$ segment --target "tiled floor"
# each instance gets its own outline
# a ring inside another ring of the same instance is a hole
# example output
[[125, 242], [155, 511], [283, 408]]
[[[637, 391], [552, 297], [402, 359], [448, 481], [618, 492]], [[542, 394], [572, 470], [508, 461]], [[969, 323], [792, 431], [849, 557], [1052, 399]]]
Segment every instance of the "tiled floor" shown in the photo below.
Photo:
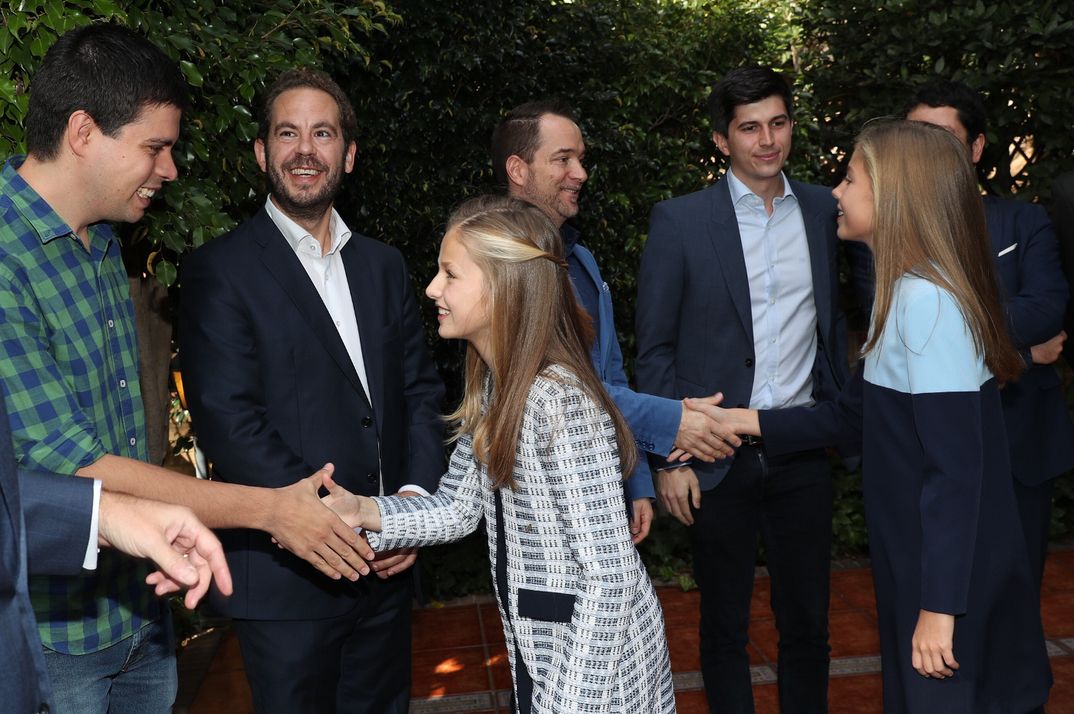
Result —
[[[488, 599], [450, 607], [418, 609], [414, 611], [412, 713], [471, 712], [489, 714], [505, 713], [510, 682], [502, 630], [495, 604]], [[870, 572], [867, 568], [833, 570], [830, 621], [832, 656], [830, 699], [832, 713], [867, 714], [880, 711], [879, 646], [875, 623], [875, 603]], [[1051, 714], [1074, 714], [1074, 550], [1060, 550], [1049, 555], [1042, 600], [1043, 616], [1055, 681], [1047, 711]], [[682, 714], [701, 714], [708, 711], [701, 685], [697, 647], [697, 591], [686, 592], [673, 588], [660, 588], [676, 685], [678, 710]], [[253, 711], [235, 639], [226, 632], [189, 708], [189, 714], [245, 714]], [[750, 652], [757, 714], [778, 713], [774, 666], [777, 636], [768, 602], [769, 582], [763, 575], [756, 580], [750, 629]]]

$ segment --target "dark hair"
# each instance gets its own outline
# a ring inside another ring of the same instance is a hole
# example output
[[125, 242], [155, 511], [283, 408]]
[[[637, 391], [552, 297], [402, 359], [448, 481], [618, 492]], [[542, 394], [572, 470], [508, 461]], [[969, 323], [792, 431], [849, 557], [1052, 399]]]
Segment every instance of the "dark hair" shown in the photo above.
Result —
[[506, 162], [510, 156], [517, 155], [528, 163], [532, 160], [540, 141], [540, 119], [545, 115], [559, 116], [577, 123], [574, 113], [568, 105], [560, 99], [554, 98], [527, 102], [512, 109], [494, 130], [491, 142], [491, 155], [494, 178], [498, 186], [502, 188], [508, 185]]
[[57, 156], [68, 120], [75, 111], [84, 110], [106, 136], [115, 137], [126, 124], [136, 121], [145, 107], [170, 105], [184, 111], [188, 106], [187, 86], [176, 62], [165, 55], [161, 49], [130, 29], [117, 25], [98, 23], [71, 30], [60, 37], [48, 51], [32, 80], [25, 126], [27, 151], [38, 159], [49, 160]]
[[967, 142], [972, 144], [976, 137], [985, 133], [987, 125], [987, 113], [981, 96], [973, 89], [967, 85], [956, 81], [938, 80], [927, 83], [919, 88], [905, 107], [903, 114], [905, 116], [918, 106], [923, 105], [934, 108], [943, 107], [950, 107], [956, 110], [959, 121], [967, 131]]
[[328, 75], [316, 70], [299, 68], [286, 71], [266, 90], [261, 107], [258, 129], [258, 138], [263, 141], [267, 140], [270, 127], [273, 104], [278, 97], [285, 92], [293, 89], [308, 88], [322, 91], [330, 95], [337, 104], [341, 129], [345, 145], [349, 145], [357, 139], [357, 120], [353, 106], [343, 89]]
[[750, 66], [735, 69], [729, 72], [713, 87], [708, 102], [713, 131], [726, 137], [737, 106], [758, 102], [773, 96], [778, 96], [783, 100], [788, 117], [793, 118], [793, 99], [790, 85], [783, 76], [775, 72], [772, 68], [763, 66]]

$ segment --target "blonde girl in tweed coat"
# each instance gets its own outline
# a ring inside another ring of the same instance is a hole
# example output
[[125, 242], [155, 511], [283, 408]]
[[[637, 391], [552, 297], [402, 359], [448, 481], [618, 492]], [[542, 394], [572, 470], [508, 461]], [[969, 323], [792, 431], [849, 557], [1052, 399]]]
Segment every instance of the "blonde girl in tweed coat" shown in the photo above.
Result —
[[365, 527], [372, 547], [383, 550], [455, 541], [474, 531], [485, 517], [493, 579], [507, 643], [517, 712], [604, 712], [657, 713], [674, 711], [674, 694], [661, 608], [630, 534], [622, 482], [637, 455], [629, 430], [593, 370], [588, 352], [594, 335], [587, 316], [576, 303], [558, 232], [542, 211], [524, 202], [502, 197], [481, 197], [464, 203], [450, 218], [439, 256], [439, 271], [425, 292], [437, 305], [440, 337], [468, 340], [465, 393], [460, 407], [448, 417], [455, 426], [456, 447], [448, 470], [433, 496], [364, 498], [350, 494], [326, 479], [331, 494], [325, 499], [351, 523]]

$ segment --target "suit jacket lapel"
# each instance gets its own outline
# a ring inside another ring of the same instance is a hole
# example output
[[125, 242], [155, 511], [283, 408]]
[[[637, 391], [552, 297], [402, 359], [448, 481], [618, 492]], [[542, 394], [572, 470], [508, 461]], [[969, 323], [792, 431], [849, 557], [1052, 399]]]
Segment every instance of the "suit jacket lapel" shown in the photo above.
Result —
[[796, 182], [791, 182], [801, 210], [810, 256], [814, 298], [820, 332], [826, 341], [830, 334], [833, 296], [830, 290], [830, 276], [829, 271], [830, 259], [827, 238], [834, 217], [818, 212], [816, 208], [805, 196], [806, 192], [802, 186]]
[[729, 292], [741, 322], [751, 343], [753, 342], [751, 301], [747, 273], [738, 225], [727, 182], [722, 180], [712, 187], [713, 205], [712, 221], [708, 225], [709, 238], [718, 256], [724, 283]]
[[610, 310], [610, 296], [606, 291], [594, 258], [584, 252], [576, 252], [580, 263], [596, 288], [598, 295], [598, 310], [599, 332], [596, 336], [599, 350], [600, 360], [599, 370], [601, 378], [605, 379], [611, 347], [610, 341], [615, 334], [612, 314]]
[[353, 387], [365, 398], [365, 393], [349, 355], [324, 303], [293, 250], [263, 208], [254, 218], [257, 241], [262, 245], [261, 261], [268, 271], [293, 302], [305, 319], [311, 330]]
[[384, 338], [382, 327], [385, 323], [384, 306], [377, 293], [369, 288], [382, 282], [379, 278], [371, 274], [371, 265], [361, 260], [358, 249], [358, 241], [366, 239], [355, 233], [341, 252], [359, 330], [363, 359], [372, 407], [375, 414], [383, 414], [384, 396], [383, 392], [384, 378], [383, 350], [377, 348]]

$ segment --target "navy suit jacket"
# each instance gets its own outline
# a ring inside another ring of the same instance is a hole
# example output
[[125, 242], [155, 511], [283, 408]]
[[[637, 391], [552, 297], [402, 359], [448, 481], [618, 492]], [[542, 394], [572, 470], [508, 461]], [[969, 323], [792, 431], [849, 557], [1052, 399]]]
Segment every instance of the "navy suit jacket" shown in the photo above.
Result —
[[1068, 287], [1061, 268], [1058, 245], [1046, 212], [1038, 205], [986, 196], [984, 202], [996, 273], [1002, 290], [1011, 338], [1029, 365], [1017, 381], [1006, 385], [1001, 392], [1013, 475], [1024, 484], [1033, 486], [1058, 476], [1074, 466], [1074, 428], [1055, 367], [1051, 365], [1032, 365], [1029, 348], [1053, 338], [1061, 330], [1068, 296]]
[[[1062, 262], [1062, 269], [1068, 283], [1074, 282], [1074, 170], [1059, 176], [1051, 186], [1052, 193], [1049, 211], [1052, 223], [1057, 239]], [[1063, 354], [1068, 363], [1074, 368], [1074, 296], [1068, 299], [1063, 327], [1071, 338], [1064, 345]]]
[[[1028, 349], [1053, 337], [1060, 331], [1067, 299], [1067, 285], [1060, 268], [1057, 243], [1044, 210], [1032, 204], [986, 197], [984, 203], [996, 274], [1001, 288], [1011, 338], [1029, 365], [1017, 381], [1006, 385], [1000, 392], [1013, 476], [1030, 487], [1055, 477], [1074, 466], [1074, 428], [1055, 368], [1050, 365], [1032, 365]], [[859, 374], [836, 403], [824, 403], [813, 409], [760, 412], [760, 426], [770, 453], [781, 453], [821, 445], [839, 444], [851, 449], [861, 436], [861, 382]]]
[[[404, 260], [398, 250], [355, 233], [341, 251], [359, 327], [364, 362], [371, 394], [367, 395], [327, 309], [290, 245], [263, 209], [238, 228], [196, 250], [184, 262], [180, 319], [181, 357], [189, 405], [199, 440], [223, 481], [276, 488], [296, 482], [332, 461], [337, 482], [353, 492], [376, 496], [382, 475], [385, 494], [412, 483], [434, 492], [444, 469], [441, 412], [444, 389], [427, 351], [421, 318]], [[243, 530], [220, 531], [235, 584], [234, 596], [219, 606], [232, 617], [256, 619], [314, 619], [343, 615], [371, 585], [331, 580], [294, 555], [277, 548], [263, 531]]]
[[[676, 398], [724, 392], [724, 406], [748, 406], [752, 392], [755, 358], [749, 288], [739, 229], [727, 182], [722, 180], [707, 189], [656, 204], [653, 210], [638, 281], [636, 383], [641, 391]], [[835, 202], [827, 188], [789, 181], [800, 206], [809, 249], [818, 327], [817, 352], [813, 371], [815, 401], [835, 400], [847, 375], [844, 319], [839, 311]], [[715, 487], [725, 476], [731, 460], [693, 465], [703, 491]]]
[[28, 575], [72, 575], [80, 572], [85, 556], [92, 514], [93, 484], [92, 479], [17, 471], [6, 408], [0, 394], [0, 640], [4, 650], [5, 664], [0, 669], [0, 699], [3, 711], [17, 714], [41, 711], [43, 706], [52, 706], [50, 690], [27, 583]]
[[599, 359], [595, 367], [606, 389], [632, 430], [636, 444], [641, 452], [637, 467], [626, 483], [628, 499], [653, 498], [655, 494], [651, 472], [644, 451], [665, 457], [672, 452], [682, 412], [680, 402], [633, 391], [630, 387], [623, 366], [623, 359], [615, 326], [611, 293], [607, 283], [603, 281], [595, 257], [583, 246], [577, 243], [574, 248], [575, 255], [599, 293], [599, 332], [597, 339]]

